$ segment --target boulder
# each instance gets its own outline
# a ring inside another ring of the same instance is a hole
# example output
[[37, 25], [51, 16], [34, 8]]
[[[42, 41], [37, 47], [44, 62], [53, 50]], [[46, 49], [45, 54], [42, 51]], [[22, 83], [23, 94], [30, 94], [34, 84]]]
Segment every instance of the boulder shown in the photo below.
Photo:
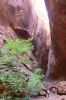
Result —
[[41, 96], [45, 96], [45, 98], [47, 94], [46, 91], [43, 90], [39, 92], [40, 97]]
[[58, 92], [58, 94], [62, 95], [66, 95], [66, 81], [63, 81], [59, 82], [57, 86]]
[[61, 95], [63, 96], [60, 96], [60, 100], [66, 100], [66, 96], [65, 95]]

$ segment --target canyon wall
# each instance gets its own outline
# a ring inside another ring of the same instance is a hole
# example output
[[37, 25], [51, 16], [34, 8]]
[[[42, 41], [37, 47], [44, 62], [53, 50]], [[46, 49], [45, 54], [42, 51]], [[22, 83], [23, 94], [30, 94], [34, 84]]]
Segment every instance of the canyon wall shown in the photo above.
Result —
[[36, 58], [39, 63], [39, 66], [43, 68], [45, 71], [47, 67], [48, 58], [48, 54], [51, 40], [50, 37], [50, 35], [49, 22], [45, 6], [44, 0], [27, 0], [29, 1], [25, 0], [0, 0], [1, 4], [0, 2], [0, 45], [2, 46], [9, 37], [12, 37], [13, 39], [20, 38], [20, 39], [23, 38], [31, 38], [34, 46], [33, 54], [34, 54]]
[[46, 6], [47, 8], [50, 21], [50, 26], [51, 30], [50, 28], [51, 32], [51, 43], [52, 43], [49, 55], [48, 69], [48, 73], [47, 74], [51, 75], [49, 76], [54, 76], [55, 78], [63, 76], [66, 76], [66, 0], [45, 0]]

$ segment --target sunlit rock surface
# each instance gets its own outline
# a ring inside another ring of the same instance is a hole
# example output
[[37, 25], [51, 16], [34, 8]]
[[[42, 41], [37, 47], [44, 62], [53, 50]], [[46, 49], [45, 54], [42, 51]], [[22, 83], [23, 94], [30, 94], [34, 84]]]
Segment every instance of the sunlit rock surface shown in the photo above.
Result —
[[46, 9], [44, 0], [31, 0], [32, 8], [33, 10], [31, 11], [35, 12], [36, 15], [38, 20], [36, 21], [38, 21], [37, 24], [36, 31], [33, 35], [34, 39], [34, 41], [33, 41], [35, 45], [35, 52], [34, 52], [37, 59], [38, 59], [39, 65], [40, 66], [43, 68], [43, 66], [45, 71], [46, 71], [48, 59], [48, 55], [49, 49], [51, 43], [50, 30], [49, 25], [49, 21]]

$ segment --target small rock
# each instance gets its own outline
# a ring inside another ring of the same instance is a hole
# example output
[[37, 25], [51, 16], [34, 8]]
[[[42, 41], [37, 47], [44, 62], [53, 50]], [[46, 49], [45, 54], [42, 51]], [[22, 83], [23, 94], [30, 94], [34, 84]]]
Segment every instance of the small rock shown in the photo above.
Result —
[[56, 94], [57, 94], [57, 88], [55, 87], [51, 87], [50, 90], [52, 92]]
[[39, 95], [42, 96], [46, 96], [46, 92], [47, 91], [43, 90], [39, 92]]

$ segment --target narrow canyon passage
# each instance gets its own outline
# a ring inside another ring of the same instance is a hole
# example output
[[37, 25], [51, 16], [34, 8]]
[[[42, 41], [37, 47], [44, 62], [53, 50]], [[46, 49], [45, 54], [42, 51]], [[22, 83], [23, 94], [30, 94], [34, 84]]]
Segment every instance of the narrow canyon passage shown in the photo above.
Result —
[[[35, 50], [33, 52], [35, 56], [39, 63], [39, 66], [45, 69], [43, 70], [46, 70], [47, 68], [47, 64], [48, 62], [48, 70], [49, 68], [48, 75], [51, 74], [52, 74], [57, 77], [59, 77], [63, 75], [65, 76], [66, 72], [65, 73], [66, 67], [66, 46], [65, 44], [66, 40], [65, 36], [66, 20], [66, 6], [65, 8], [66, 2], [63, 0], [63, 2], [58, 0], [57, 1], [47, 0], [29, 0], [27, 4], [26, 1], [16, 0], [10, 0], [9, 2], [6, 0], [1, 0], [0, 13], [0, 38], [1, 36], [0, 44], [3, 45], [6, 40], [7, 42], [7, 38], [9, 37], [13, 37], [11, 38], [15, 39], [19, 37], [19, 38], [25, 35], [26, 34], [31, 34], [26, 36], [29, 37], [33, 38], [33, 42], [35, 47]], [[50, 48], [50, 52], [49, 54], [49, 50]], [[46, 8], [45, 6], [46, 3]], [[25, 8], [26, 5], [26, 10]], [[46, 10], [47, 8], [47, 12]], [[48, 15], [47, 13], [48, 11]]]
[[[0, 75], [0, 80], [2, 79], [2, 84], [0, 84], [0, 91], [4, 91], [1, 86], [3, 84], [3, 80], [7, 80], [12, 88], [18, 86], [18, 88], [16, 88], [15, 95], [19, 95], [23, 97], [25, 94], [27, 97], [29, 93], [34, 99], [34, 96], [38, 96], [40, 97], [36, 100], [45, 100], [44, 99], [51, 100], [55, 99], [56, 100], [56, 95], [58, 100], [65, 98], [65, 97], [60, 96], [61, 94], [66, 96], [66, 0], [21, 0], [0, 0]], [[22, 85], [24, 86], [24, 90], [23, 93], [21, 93], [23, 88], [22, 89]], [[22, 82], [23, 78], [26, 84], [23, 84]], [[21, 74], [25, 75], [24, 79]], [[13, 76], [15, 73], [15, 81]], [[10, 78], [10, 80], [6, 79], [9, 77]], [[33, 72], [37, 69], [39, 69], [35, 72]], [[19, 73], [21, 73], [19, 77], [18, 76]], [[40, 96], [42, 96], [43, 94], [43, 99]], [[5, 72], [3, 73], [1, 75], [1, 72]], [[11, 83], [12, 81], [13, 85], [9, 83]], [[7, 76], [9, 76], [8, 77], [4, 77], [5, 76]], [[38, 83], [39, 81], [39, 85], [38, 87]], [[24, 41], [21, 40], [25, 39], [24, 40]], [[4, 60], [2, 59], [3, 57], [4, 59]], [[3, 78], [1, 78], [2, 76], [3, 76]], [[9, 85], [7, 84], [6, 84], [7, 86]], [[16, 51], [11, 51], [14, 50]], [[8, 74], [5, 73], [7, 72]], [[0, 97], [1, 99], [1, 94]], [[27, 43], [26, 41], [27, 39]], [[19, 90], [20, 88], [20, 92]], [[37, 94], [36, 92], [37, 90]], [[53, 95], [53, 99], [52, 97]]]

